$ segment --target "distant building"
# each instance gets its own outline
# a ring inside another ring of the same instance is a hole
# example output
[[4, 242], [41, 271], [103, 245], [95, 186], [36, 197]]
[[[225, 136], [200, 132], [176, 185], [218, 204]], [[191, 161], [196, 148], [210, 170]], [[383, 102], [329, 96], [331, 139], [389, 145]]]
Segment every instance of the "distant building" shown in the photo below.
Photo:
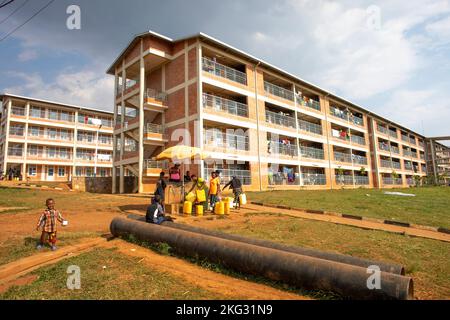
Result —
[[7, 174], [12, 171], [21, 176], [22, 180], [37, 181], [69, 181], [75, 176], [95, 176], [104, 177], [111, 176], [113, 145], [113, 114], [109, 112], [9, 94], [0, 95], [2, 103], [0, 125], [0, 170]]

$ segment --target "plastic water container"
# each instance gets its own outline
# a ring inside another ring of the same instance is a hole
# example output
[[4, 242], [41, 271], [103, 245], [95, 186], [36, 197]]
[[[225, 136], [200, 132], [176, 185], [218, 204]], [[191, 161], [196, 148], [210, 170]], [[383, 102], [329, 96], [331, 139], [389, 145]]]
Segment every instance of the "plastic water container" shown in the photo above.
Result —
[[225, 213], [225, 204], [222, 200], [221, 202], [217, 202], [215, 205], [214, 212], [216, 215], [224, 215]]
[[231, 203], [228, 199], [230, 198], [226, 199], [226, 201], [224, 201], [224, 213], [225, 215], [229, 215], [231, 210]]
[[240, 204], [242, 205], [246, 205], [247, 203], [247, 201], [246, 194], [242, 193], [239, 197]]
[[192, 213], [192, 202], [189, 201], [185, 201], [184, 204], [183, 209], [183, 213], [186, 215], [191, 215]]
[[203, 216], [204, 210], [204, 209], [203, 205], [197, 205], [196, 208], [196, 215], [199, 216]]

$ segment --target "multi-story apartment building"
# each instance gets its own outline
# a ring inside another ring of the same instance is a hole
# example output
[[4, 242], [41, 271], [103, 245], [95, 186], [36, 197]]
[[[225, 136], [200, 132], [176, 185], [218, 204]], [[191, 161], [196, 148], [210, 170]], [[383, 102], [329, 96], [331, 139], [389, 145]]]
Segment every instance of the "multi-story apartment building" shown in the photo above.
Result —
[[[438, 142], [439, 141], [446, 140], [444, 139], [428, 138], [426, 141], [427, 161], [428, 175], [434, 178], [434, 183], [439, 184], [450, 184], [450, 147]], [[443, 137], [449, 139], [450, 137]]]
[[2, 102], [0, 126], [0, 171], [7, 173], [12, 169], [20, 174], [23, 180], [36, 181], [69, 181], [75, 176], [110, 176], [112, 167], [113, 139], [113, 114], [109, 112], [36, 99], [8, 94], [4, 94], [0, 96]]
[[426, 172], [424, 137], [410, 130], [235, 48], [202, 33], [178, 40], [173, 40], [153, 32], [148, 32], [136, 36], [108, 69], [108, 73], [115, 76], [113, 191], [123, 192], [125, 171], [129, 170], [139, 177], [139, 192], [152, 192], [155, 178], [168, 163], [153, 161], [154, 157], [166, 148], [180, 143], [198, 147], [210, 154], [209, 159], [192, 163], [187, 166], [190, 172], [208, 178], [212, 170], [220, 170], [223, 179], [227, 180], [234, 175], [240, 177], [248, 190], [265, 190], [271, 188], [298, 188], [303, 187], [321, 189], [347, 187], [381, 187], [406, 186], [414, 183], [414, 176], [425, 176]]

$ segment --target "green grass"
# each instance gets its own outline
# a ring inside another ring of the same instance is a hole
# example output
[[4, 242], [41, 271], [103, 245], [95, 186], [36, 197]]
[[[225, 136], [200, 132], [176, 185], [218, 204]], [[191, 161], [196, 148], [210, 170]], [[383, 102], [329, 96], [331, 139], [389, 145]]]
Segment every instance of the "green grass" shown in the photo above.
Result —
[[[139, 258], [129, 257], [118, 253], [111, 249], [96, 249], [90, 252], [60, 262], [51, 266], [41, 268], [32, 273], [39, 277], [34, 283], [10, 288], [0, 296], [2, 300], [18, 299], [39, 300], [46, 299], [67, 300], [71, 299], [102, 300], [118, 299], [125, 300], [135, 299], [140, 300], [146, 299], [150, 300], [169, 299], [223, 299], [224, 297], [191, 284], [187, 285], [182, 279], [160, 272], [140, 263]], [[68, 290], [66, 282], [68, 277], [67, 268], [72, 265], [79, 266], [81, 271], [81, 290]]]
[[427, 187], [423, 188], [395, 189], [391, 191], [398, 191], [406, 193], [413, 193], [417, 197], [406, 197], [387, 195], [382, 193], [388, 190], [365, 189], [345, 190], [310, 191], [303, 190], [299, 191], [285, 191], [253, 192], [248, 194], [250, 200], [270, 204], [285, 205], [296, 208], [322, 210], [340, 213], [352, 214], [375, 218], [406, 222], [430, 226], [439, 227], [450, 228], [450, 187]]
[[[24, 238], [10, 238], [0, 246], [0, 265], [6, 264], [10, 262], [15, 261], [22, 258], [30, 256], [37, 253], [36, 246], [39, 240], [37, 237], [26, 237]], [[92, 238], [96, 237], [100, 235], [99, 233], [87, 232], [66, 233], [67, 232], [58, 237], [57, 247], [61, 247], [77, 243], [80, 239], [85, 238]], [[50, 249], [47, 245], [41, 252], [50, 251]]]
[[[226, 220], [219, 226], [213, 227], [220, 231], [273, 241], [286, 244], [318, 249], [326, 251], [335, 252], [376, 260], [401, 264], [405, 266], [407, 274], [414, 279], [417, 296], [422, 299], [450, 299], [450, 243], [420, 238], [415, 238], [379, 231], [371, 231], [347, 226], [283, 216], [277, 214], [257, 213], [249, 215], [241, 222]], [[208, 221], [202, 222], [202, 227], [208, 227]]]

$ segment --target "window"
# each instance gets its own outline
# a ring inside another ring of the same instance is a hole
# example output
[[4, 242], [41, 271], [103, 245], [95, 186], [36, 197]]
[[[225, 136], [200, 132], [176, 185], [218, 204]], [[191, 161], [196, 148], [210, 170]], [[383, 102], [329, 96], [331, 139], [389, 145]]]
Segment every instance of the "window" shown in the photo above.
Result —
[[37, 174], [37, 170], [36, 166], [28, 166], [28, 175], [31, 176], [36, 176]]
[[33, 136], [39, 136], [40, 132], [39, 127], [31, 127], [30, 130], [30, 135]]
[[56, 139], [57, 134], [57, 130], [55, 129], [48, 129], [48, 138], [51, 139]]
[[47, 172], [49, 177], [53, 177], [54, 175], [54, 167], [48, 167], [48, 171]]
[[65, 175], [65, 168], [63, 167], [59, 167], [58, 170], [58, 176], [60, 177], [64, 177]]
[[89, 177], [93, 176], [93, 168], [86, 168], [86, 176]]
[[69, 134], [67, 130], [64, 129], [60, 131], [60, 134], [61, 140], [69, 140]]
[[50, 158], [55, 158], [56, 156], [56, 149], [51, 147], [47, 148], [47, 156]]
[[60, 158], [63, 159], [69, 159], [69, 155], [67, 149], [60, 149]]
[[30, 114], [31, 117], [38, 118], [42, 118], [44, 113], [43, 110], [44, 112], [44, 110], [38, 107], [31, 107]]
[[100, 169], [100, 176], [102, 177], [106, 177], [106, 169]]
[[77, 167], [76, 170], [76, 174], [75, 172], [76, 176], [78, 176], [79, 177], [83, 175], [82, 168], [81, 167]]
[[70, 121], [69, 113], [67, 112], [62, 111], [60, 114], [60, 119], [63, 121]]
[[38, 147], [34, 145], [30, 146], [29, 145], [28, 152], [29, 156], [37, 156], [38, 154]]

